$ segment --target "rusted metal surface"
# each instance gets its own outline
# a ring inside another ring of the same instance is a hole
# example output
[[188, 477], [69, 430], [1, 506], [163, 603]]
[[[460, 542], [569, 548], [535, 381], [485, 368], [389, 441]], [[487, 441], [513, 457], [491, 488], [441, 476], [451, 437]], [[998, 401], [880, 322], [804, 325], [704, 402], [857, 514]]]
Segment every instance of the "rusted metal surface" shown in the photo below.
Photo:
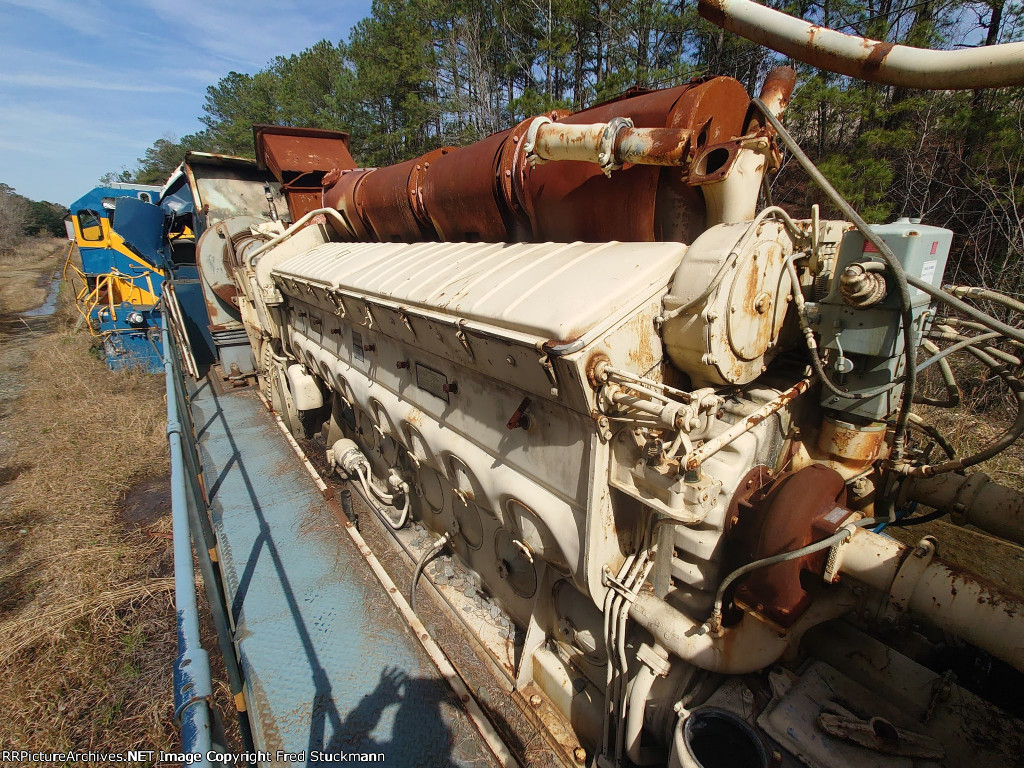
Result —
[[836, 461], [853, 468], [870, 466], [882, 453], [885, 447], [886, 431], [885, 425], [880, 423], [863, 426], [859, 426], [828, 417], [824, 417], [819, 435], [818, 449]]
[[796, 70], [788, 66], [780, 66], [772, 69], [766, 78], [759, 93], [759, 97], [773, 112], [777, 116], [784, 112], [789, 103], [796, 84], [797, 75]]
[[512, 214], [502, 197], [499, 166], [503, 148], [512, 131], [507, 130], [488, 137], [467, 147], [441, 155], [434, 160], [430, 172], [423, 176], [421, 201], [440, 239], [453, 242], [470, 241], [497, 242], [509, 240], [514, 233], [509, 225]]
[[[816, 463], [796, 472], [782, 475], [763, 494], [754, 494], [754, 501], [739, 499], [737, 520], [729, 528], [730, 541], [742, 551], [741, 560], [748, 562], [795, 550], [831, 535], [851, 513], [844, 509], [846, 498], [845, 481], [838, 472]], [[822, 573], [828, 551], [824, 550], [804, 557], [768, 566], [743, 579], [736, 588], [734, 602], [780, 627], [789, 628], [811, 604], [811, 598], [801, 584], [801, 572]]]
[[[595, 164], [569, 161], [536, 166], [525, 179], [525, 206], [537, 240], [634, 241], [671, 240], [692, 241], [704, 226], [704, 203], [697, 190], [687, 189], [678, 169], [630, 165], [609, 178]], [[615, 117], [628, 117], [638, 128], [666, 128], [694, 130], [693, 151], [741, 135], [749, 98], [742, 86], [732, 78], [714, 78], [608, 103], [563, 118], [562, 122], [574, 125], [608, 121]]]
[[375, 169], [357, 169], [338, 173], [337, 181], [331, 182], [331, 176], [325, 178], [325, 183], [331, 184], [324, 193], [324, 206], [338, 210], [348, 223], [352, 233], [357, 240], [373, 240], [377, 239], [369, 222], [362, 213], [360, 206], [359, 188], [369, 174], [373, 173]]
[[372, 227], [379, 240], [394, 242], [414, 242], [437, 239], [437, 235], [423, 206], [422, 189], [424, 179], [434, 161], [453, 150], [449, 147], [443, 147], [411, 160], [391, 166], [380, 168], [365, 177], [356, 192], [359, 210]]
[[264, 125], [253, 125], [257, 163], [260, 168], [271, 172], [284, 188], [293, 221], [323, 205], [324, 176], [330, 172], [354, 169], [356, 165], [349, 151], [349, 136], [346, 132], [307, 128]]
[[670, 166], [685, 166], [690, 160], [690, 143], [693, 132], [689, 129], [663, 128], [641, 129], [626, 129], [616, 136], [615, 151], [617, 161], [623, 164], [641, 162], [647, 165]]
[[[567, 151], [560, 153], [549, 147], [548, 155], [569, 158], [543, 165], [534, 165], [524, 146], [535, 117], [464, 148], [443, 147], [413, 160], [371, 171], [340, 167], [348, 152], [339, 150], [340, 159], [319, 154], [307, 164], [334, 165], [316, 179], [324, 191], [318, 203], [338, 209], [350, 222], [355, 238], [400, 242], [431, 240], [500, 242], [531, 241], [692, 241], [704, 227], [704, 204], [700, 192], [686, 181], [687, 169], [705, 148], [732, 140], [741, 134], [750, 99], [738, 81], [725, 77], [694, 81], [679, 87], [622, 98], [573, 114], [557, 110], [541, 117], [549, 121], [544, 134]], [[288, 143], [274, 153], [282, 139], [265, 131], [261, 134], [268, 167], [302, 166], [294, 142], [307, 139], [288, 135]], [[591, 126], [602, 135], [590, 137], [584, 148], [574, 146], [586, 137], [583, 127]], [[634, 126], [620, 122], [610, 134], [606, 124], [616, 118], [627, 118]], [[605, 176], [603, 166], [620, 167], [613, 181]], [[785, 93], [784, 78], [779, 77], [776, 90]], [[723, 176], [729, 168], [719, 166], [714, 171]], [[319, 135], [307, 141], [330, 141]]]

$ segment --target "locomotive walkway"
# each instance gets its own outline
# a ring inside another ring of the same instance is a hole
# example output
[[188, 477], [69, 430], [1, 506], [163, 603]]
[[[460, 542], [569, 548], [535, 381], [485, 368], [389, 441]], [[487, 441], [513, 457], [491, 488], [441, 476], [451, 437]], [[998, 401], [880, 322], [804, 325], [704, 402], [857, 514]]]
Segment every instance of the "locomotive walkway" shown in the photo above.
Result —
[[[483, 740], [338, 522], [273, 419], [251, 391], [217, 394], [208, 379], [201, 381], [191, 400], [236, 646], [245, 677], [245, 695], [256, 748], [275, 755], [267, 764], [301, 765], [316, 759], [311, 752], [349, 755], [349, 762], [366, 760], [350, 753], [383, 753], [381, 764], [391, 766], [490, 766], [494, 762]], [[277, 751], [306, 754], [296, 763], [276, 759]]]

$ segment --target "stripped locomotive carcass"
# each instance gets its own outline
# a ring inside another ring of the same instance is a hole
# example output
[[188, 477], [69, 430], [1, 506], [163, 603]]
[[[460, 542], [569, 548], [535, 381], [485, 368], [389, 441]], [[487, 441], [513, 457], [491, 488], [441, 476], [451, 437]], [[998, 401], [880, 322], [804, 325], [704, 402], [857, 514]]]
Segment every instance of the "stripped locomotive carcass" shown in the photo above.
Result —
[[907, 546], [881, 532], [926, 504], [1012, 542], [1024, 539], [1021, 495], [966, 471], [972, 460], [931, 461], [921, 418], [910, 411], [916, 367], [931, 359], [948, 371], [936, 339], [975, 349], [1020, 401], [1019, 365], [996, 345], [1021, 333], [990, 318], [981, 342], [964, 339], [936, 313], [957, 308], [940, 289], [952, 233], [908, 219], [870, 228], [855, 216], [833, 221], [760, 204], [766, 177], [777, 169], [782, 145], [797, 151], [780, 121], [795, 84], [794, 70], [778, 68], [753, 100], [737, 81], [722, 76], [625, 97], [579, 112], [542, 114], [464, 148], [444, 147], [392, 167], [357, 168], [344, 133], [256, 126], [258, 162], [276, 177], [288, 202], [289, 227], [272, 215], [226, 217], [199, 247], [201, 269], [229, 276], [231, 300], [219, 304], [247, 334], [253, 355], [234, 374], [251, 375], [297, 437], [322, 440], [331, 469], [348, 481], [418, 564], [412, 592], [428, 559], [442, 552], [503, 610], [503, 622], [469, 622], [459, 608], [464, 595], [437, 579], [438, 594], [507, 677], [507, 687], [560, 720], [551, 741], [568, 764], [705, 766], [1001, 764], [1020, 747], [1021, 732], [995, 705], [924, 665], [925, 649], [952, 635], [1013, 673], [1024, 668], [1024, 630], [1019, 599], [1007, 586], [969, 574], [938, 556], [934, 537]]

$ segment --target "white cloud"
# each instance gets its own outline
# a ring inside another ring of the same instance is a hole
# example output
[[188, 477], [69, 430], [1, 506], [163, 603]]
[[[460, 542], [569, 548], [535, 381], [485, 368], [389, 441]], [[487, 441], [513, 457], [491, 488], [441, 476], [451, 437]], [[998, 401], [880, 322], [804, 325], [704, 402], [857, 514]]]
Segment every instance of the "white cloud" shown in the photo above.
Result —
[[81, 77], [71, 74], [58, 74], [12, 73], [0, 72], [0, 83], [24, 87], [41, 88], [53, 88], [73, 90], [90, 89], [123, 92], [148, 93], [188, 93], [192, 91], [181, 87], [161, 84], [157, 82], [151, 83], [133, 83], [121, 81], [115, 77], [105, 80], [97, 80]]

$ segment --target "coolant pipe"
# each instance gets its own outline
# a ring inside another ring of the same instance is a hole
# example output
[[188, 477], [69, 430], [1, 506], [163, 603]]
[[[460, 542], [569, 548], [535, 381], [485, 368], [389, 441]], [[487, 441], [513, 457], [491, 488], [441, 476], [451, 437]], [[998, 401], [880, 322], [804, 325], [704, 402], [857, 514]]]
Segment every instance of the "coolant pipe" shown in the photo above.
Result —
[[256, 257], [276, 246], [296, 233], [315, 216], [322, 215], [333, 219], [342, 230], [354, 237], [345, 219], [336, 210], [329, 208], [320, 208], [309, 212], [303, 216], [282, 233], [245, 254], [243, 258], [246, 269], [251, 269]]
[[206, 766], [210, 765], [207, 755], [212, 747], [212, 723], [211, 702], [213, 694], [208, 655], [201, 645], [187, 495], [187, 484], [182, 441], [182, 422], [179, 417], [175, 392], [176, 381], [173, 362], [169, 356], [174, 353], [166, 324], [163, 330], [163, 345], [167, 356], [164, 363], [167, 398], [167, 433], [169, 444], [175, 592], [178, 650], [173, 673], [175, 717], [181, 724], [182, 749], [185, 754], [198, 753], [202, 757], [193, 765]]
[[951, 50], [926, 49], [894, 44], [846, 34], [799, 19], [748, 0], [698, 0], [699, 14], [715, 25], [805, 63], [833, 72], [877, 83], [908, 88], [939, 90], [967, 90], [1024, 85], [1024, 42]]
[[921, 503], [938, 510], [949, 510], [954, 522], [973, 525], [993, 535], [1024, 546], [1024, 494], [1014, 489], [992, 482], [985, 473], [976, 473], [965, 476], [958, 474], [948, 473], [925, 478], [912, 477], [905, 479], [901, 496], [907, 500]]
[[912, 613], [988, 652], [1019, 670], [1024, 670], [1024, 624], [1019, 620], [1024, 613], [1024, 601], [991, 583], [933, 557], [934, 545], [923, 539], [914, 549], [885, 536], [858, 529], [840, 551], [840, 572], [847, 576], [887, 595], [894, 610]]
[[661, 751], [642, 748], [642, 733], [647, 699], [657, 675], [648, 665], [642, 663], [629, 691], [625, 733], [625, 745], [626, 753], [634, 765], [639, 766], [653, 765], [663, 761], [664, 755]]
[[606, 123], [580, 124], [553, 122], [548, 117], [536, 117], [530, 124], [523, 150], [534, 162], [557, 161], [578, 161], [598, 164], [607, 173], [628, 164], [663, 166], [684, 166], [689, 164], [691, 131], [687, 129], [663, 128], [637, 128], [629, 118], [616, 118]]
[[700, 634], [702, 624], [650, 592], [641, 592], [630, 607], [629, 616], [650, 632], [658, 643], [672, 654], [695, 666], [712, 672], [732, 675], [752, 673], [770, 666], [778, 660], [791, 642], [798, 642], [804, 631], [817, 624], [841, 615], [853, 607], [853, 602], [843, 602], [843, 595], [819, 598], [784, 636], [767, 624], [749, 615], [745, 615], [738, 624], [718, 631]]

